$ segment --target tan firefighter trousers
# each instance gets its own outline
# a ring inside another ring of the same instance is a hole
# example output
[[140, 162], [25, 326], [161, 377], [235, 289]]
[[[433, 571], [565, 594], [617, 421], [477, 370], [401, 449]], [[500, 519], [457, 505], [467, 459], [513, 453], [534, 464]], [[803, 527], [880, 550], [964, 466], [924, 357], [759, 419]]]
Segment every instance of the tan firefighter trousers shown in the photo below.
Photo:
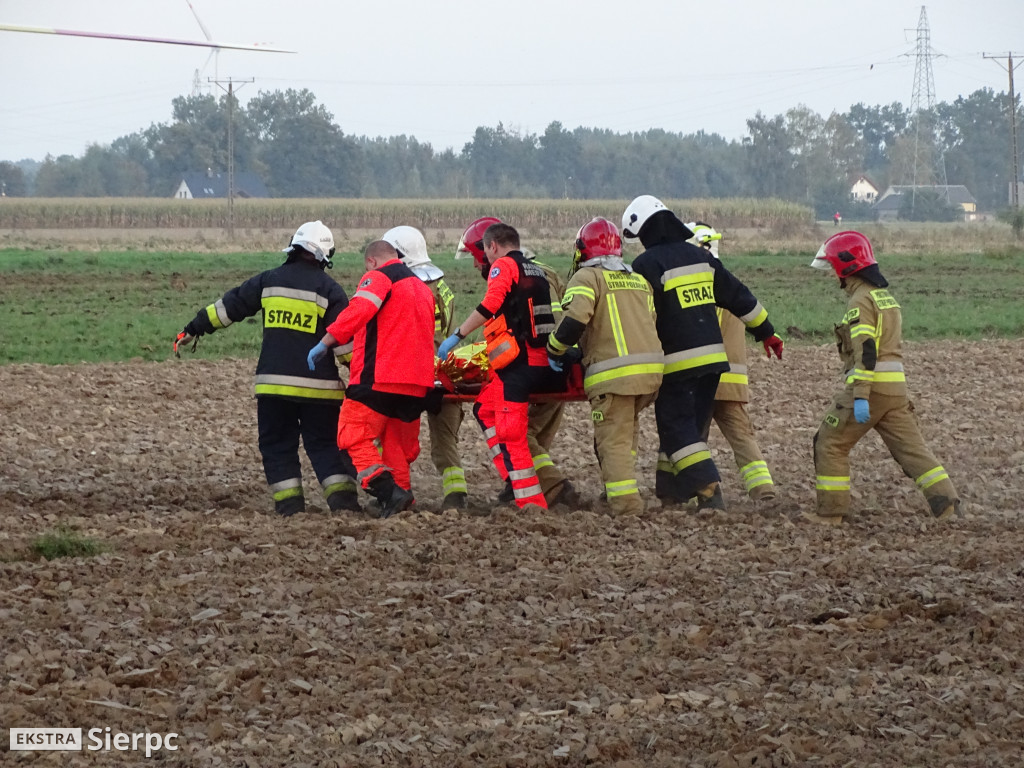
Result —
[[730, 446], [743, 483], [745, 492], [753, 499], [762, 498], [775, 492], [773, 481], [764, 457], [756, 441], [754, 430], [744, 403], [730, 400], [716, 400], [713, 413], [713, 419]]
[[468, 493], [465, 475], [458, 448], [458, 437], [463, 418], [463, 411], [461, 403], [444, 401], [438, 413], [428, 413], [427, 418], [431, 442], [431, 460], [442, 478], [442, 492], [445, 497], [452, 493]]
[[644, 509], [644, 502], [640, 495], [635, 469], [639, 433], [638, 422], [640, 411], [654, 403], [658, 393], [640, 395], [603, 394], [590, 398], [595, 447], [608, 500], [614, 515], [641, 514]]
[[813, 449], [816, 478], [817, 514], [825, 516], [840, 516], [848, 513], [850, 504], [850, 476], [849, 453], [857, 442], [871, 429], [875, 429], [906, 475], [914, 480], [928, 502], [933, 514], [938, 514], [959, 497], [945, 470], [924, 442], [910, 400], [904, 396], [883, 395], [872, 393], [869, 400], [870, 418], [866, 424], [857, 423], [854, 418], [852, 391], [845, 390], [835, 398], [832, 406], [825, 416], [814, 438]]

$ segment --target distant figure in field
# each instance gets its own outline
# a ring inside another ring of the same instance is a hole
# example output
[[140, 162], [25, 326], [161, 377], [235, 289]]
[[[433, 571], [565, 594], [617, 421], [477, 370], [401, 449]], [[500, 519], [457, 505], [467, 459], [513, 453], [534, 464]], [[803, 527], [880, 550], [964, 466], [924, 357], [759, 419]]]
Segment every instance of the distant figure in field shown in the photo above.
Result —
[[837, 228], [841, 224], [842, 220], [842, 216], [840, 212], [836, 211], [833, 216], [834, 224]]

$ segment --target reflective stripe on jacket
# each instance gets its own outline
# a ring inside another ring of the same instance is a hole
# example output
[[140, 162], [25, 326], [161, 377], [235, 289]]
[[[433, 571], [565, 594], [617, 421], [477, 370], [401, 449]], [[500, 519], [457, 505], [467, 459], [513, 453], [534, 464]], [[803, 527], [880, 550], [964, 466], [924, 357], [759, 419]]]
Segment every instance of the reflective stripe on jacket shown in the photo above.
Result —
[[899, 304], [887, 289], [879, 288], [855, 275], [846, 279], [846, 291], [849, 296], [848, 306], [842, 323], [836, 327], [836, 336], [845, 371], [844, 380], [846, 387], [852, 389], [855, 398], [869, 399], [871, 392], [887, 395], [906, 396], [907, 391], [902, 352], [902, 316]]
[[309, 351], [325, 333], [327, 327], [349, 303], [344, 289], [317, 264], [302, 260], [294, 260], [254, 276], [199, 312], [190, 324], [200, 335], [211, 333], [262, 312], [263, 330], [260, 354], [256, 369], [255, 392], [256, 396], [275, 396], [306, 400], [342, 400], [345, 394], [334, 357], [325, 357], [318, 362], [315, 371], [309, 371], [306, 358]]
[[715, 307], [723, 307], [738, 317], [758, 342], [775, 333], [766, 311], [746, 286], [705, 249], [687, 242], [675, 241], [652, 246], [634, 260], [632, 267], [649, 282], [653, 288], [658, 332], [665, 354], [665, 375], [676, 374], [692, 377], [728, 370], [728, 362]]
[[609, 393], [628, 395], [650, 394], [661, 386], [664, 359], [656, 328], [652, 287], [644, 278], [634, 273], [603, 268], [598, 266], [588, 267], [584, 264], [570, 279], [563, 301], [563, 318], [548, 342], [548, 351], [554, 356], [559, 356], [578, 342], [583, 353], [584, 385], [588, 397]]

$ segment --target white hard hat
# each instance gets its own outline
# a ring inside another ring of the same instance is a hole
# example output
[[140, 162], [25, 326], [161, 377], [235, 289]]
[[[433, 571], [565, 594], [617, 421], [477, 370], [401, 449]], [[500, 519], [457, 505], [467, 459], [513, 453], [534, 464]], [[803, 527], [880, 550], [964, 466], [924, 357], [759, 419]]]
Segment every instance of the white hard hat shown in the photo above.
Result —
[[411, 268], [431, 263], [425, 239], [422, 233], [414, 227], [405, 225], [395, 227], [387, 231], [381, 238], [392, 245], [399, 253], [402, 263]]
[[648, 219], [659, 211], [668, 210], [664, 204], [656, 197], [649, 195], [641, 195], [633, 200], [626, 209], [622, 218], [622, 235], [628, 239], [635, 239], [639, 237], [639, 232]]
[[710, 251], [715, 258], [719, 258], [718, 253], [718, 243], [721, 239], [722, 235], [709, 225], [702, 222], [686, 223], [686, 227], [694, 233], [691, 239], [694, 243], [703, 247]]
[[294, 246], [298, 246], [313, 254], [318, 262], [329, 262], [335, 251], [334, 239], [331, 230], [319, 220], [302, 224], [296, 231], [291, 240], [288, 248], [283, 250], [288, 253]]

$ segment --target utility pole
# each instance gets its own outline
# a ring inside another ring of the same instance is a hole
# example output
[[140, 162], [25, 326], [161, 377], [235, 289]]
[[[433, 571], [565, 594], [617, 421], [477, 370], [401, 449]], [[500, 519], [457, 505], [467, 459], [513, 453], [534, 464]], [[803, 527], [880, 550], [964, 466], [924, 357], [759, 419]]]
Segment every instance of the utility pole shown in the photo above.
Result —
[[[1016, 119], [1016, 102], [1014, 84], [1014, 70], [1021, 63], [1013, 64], [1013, 58], [1014, 54], [1010, 51], [1007, 55], [1006, 69], [1009, 76], [1009, 95], [1011, 130], [1012, 160], [1013, 177], [1011, 187], [1011, 207], [1016, 211], [1020, 206], [1019, 195], [1020, 177], [1019, 173]], [[983, 53], [983, 58], [993, 60], [1002, 65], [998, 57], [988, 55]]]
[[[228, 117], [227, 121], [228, 143], [227, 152], [227, 168], [228, 184], [227, 188], [228, 204], [228, 233], [230, 237], [234, 237], [234, 216], [233, 212], [235, 192], [234, 145], [233, 114], [234, 108], [234, 81], [229, 77], [226, 83]], [[223, 89], [225, 81], [209, 79]], [[242, 85], [254, 82], [253, 78], [248, 80], [238, 81]]]

